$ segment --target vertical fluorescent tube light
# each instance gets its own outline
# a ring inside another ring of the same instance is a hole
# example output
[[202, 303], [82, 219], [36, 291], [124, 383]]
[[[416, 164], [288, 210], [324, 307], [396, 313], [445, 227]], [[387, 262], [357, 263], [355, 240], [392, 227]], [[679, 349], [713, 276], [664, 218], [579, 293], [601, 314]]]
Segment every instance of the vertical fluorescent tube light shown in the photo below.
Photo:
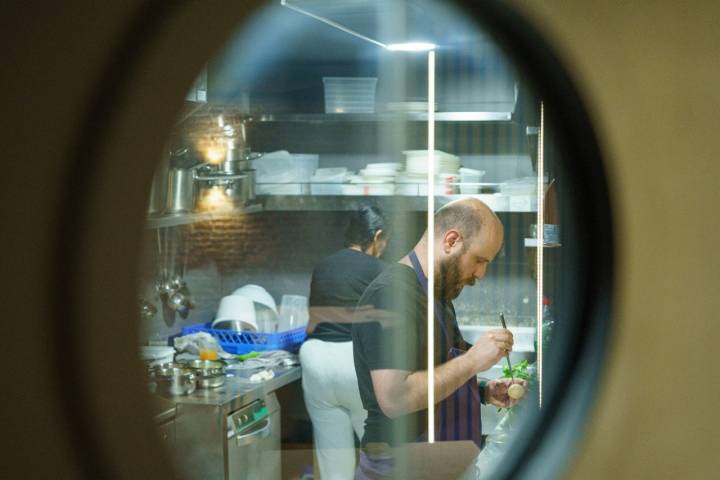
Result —
[[428, 235], [427, 274], [428, 282], [427, 327], [428, 349], [427, 353], [428, 375], [428, 442], [433, 444], [435, 440], [435, 429], [434, 406], [435, 402], [434, 387], [434, 326], [435, 320], [434, 311], [434, 245], [435, 241], [434, 230], [434, 186], [435, 144], [435, 51], [431, 50], [428, 53], [428, 161], [428, 196], [427, 213]]
[[536, 251], [536, 275], [537, 279], [536, 292], [536, 333], [538, 394], [539, 407], [542, 407], [543, 382], [542, 384], [543, 361], [543, 280], [544, 276], [543, 265], [544, 243], [544, 105], [541, 101], [540, 108], [540, 126], [538, 134], [537, 171], [538, 178], [537, 187], [537, 206], [536, 229], [537, 244]]

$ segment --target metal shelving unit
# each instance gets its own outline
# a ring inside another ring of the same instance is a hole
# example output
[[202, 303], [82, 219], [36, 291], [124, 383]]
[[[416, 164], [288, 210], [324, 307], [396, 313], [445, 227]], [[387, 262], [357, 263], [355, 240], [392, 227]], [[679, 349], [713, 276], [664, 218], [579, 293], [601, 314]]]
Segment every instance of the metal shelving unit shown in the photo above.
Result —
[[155, 228], [173, 227], [224, 218], [233, 217], [240, 215], [256, 213], [262, 211], [264, 207], [259, 203], [255, 203], [241, 208], [212, 212], [188, 213], [174, 214], [155, 217], [151, 217], [146, 220], [146, 228], [150, 229]]
[[[538, 240], [535, 238], [524, 238], [524, 247], [537, 248], [539, 244]], [[543, 248], [556, 248], [561, 247], [561, 243], [557, 242], [551, 242], [545, 241], [542, 245]]]
[[[316, 113], [294, 114], [262, 114], [253, 116], [252, 120], [258, 122], [288, 122], [321, 123], [364, 122], [413, 121], [424, 122], [428, 121], [428, 112], [388, 112], [386, 113]], [[435, 112], [435, 121], [440, 122], [510, 122], [513, 116], [512, 112]]]
[[[421, 212], [427, 210], [427, 198], [423, 196], [405, 196], [399, 195], [375, 196], [371, 195], [363, 196], [337, 195], [268, 195], [258, 197], [263, 203], [263, 211], [346, 211], [355, 210], [370, 203], [377, 205], [386, 210], [414, 211]], [[484, 194], [437, 196], [435, 200], [436, 208], [457, 199], [471, 197], [479, 198], [496, 212], [535, 212], [537, 207], [532, 205], [528, 196], [522, 196], [522, 201], [517, 201], [519, 196], [513, 196], [497, 194]]]

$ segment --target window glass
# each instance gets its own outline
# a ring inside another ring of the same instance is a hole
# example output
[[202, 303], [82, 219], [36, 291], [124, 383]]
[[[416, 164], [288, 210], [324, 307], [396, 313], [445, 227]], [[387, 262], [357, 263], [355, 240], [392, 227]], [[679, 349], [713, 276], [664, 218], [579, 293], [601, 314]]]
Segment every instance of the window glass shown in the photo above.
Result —
[[371, 471], [404, 479], [437, 471], [437, 478], [490, 476], [537, 415], [546, 396], [544, 377], [551, 367], [552, 339], [573, 296], [564, 245], [566, 209], [560, 189], [567, 178], [553, 128], [545, 119], [548, 108], [493, 38], [448, 2], [289, 0], [265, 6], [209, 61], [190, 91], [157, 168], [150, 198], [139, 289], [142, 351], [157, 412], [156, 423], [185, 478], [354, 478], [373, 478]]

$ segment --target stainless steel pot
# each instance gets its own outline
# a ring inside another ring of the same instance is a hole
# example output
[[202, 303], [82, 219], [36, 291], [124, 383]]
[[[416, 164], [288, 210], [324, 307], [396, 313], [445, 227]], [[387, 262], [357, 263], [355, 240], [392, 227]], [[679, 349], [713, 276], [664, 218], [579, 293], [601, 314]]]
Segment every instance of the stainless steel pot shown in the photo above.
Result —
[[224, 374], [218, 375], [212, 375], [206, 376], [200, 375], [197, 380], [198, 388], [207, 389], [213, 388], [217, 388], [225, 384], [226, 378]]
[[224, 365], [222, 362], [209, 360], [194, 360], [186, 363], [186, 367], [193, 370], [197, 375], [207, 376], [220, 375], [224, 374]]
[[247, 177], [242, 180], [240, 185], [241, 191], [240, 193], [245, 203], [255, 200], [256, 196], [255, 188], [256, 180], [256, 171], [253, 169], [242, 170], [241, 174], [245, 175]]
[[166, 201], [166, 213], [188, 213], [193, 210], [195, 199], [195, 188], [194, 173], [193, 169], [177, 168], [173, 168], [169, 170], [168, 183], [168, 187]]
[[204, 360], [196, 360], [185, 363], [186, 368], [191, 369], [196, 375], [198, 388], [216, 388], [225, 384], [225, 373], [224, 364], [218, 361]]
[[205, 199], [212, 194], [213, 190], [220, 190], [225, 200], [223, 207], [240, 207], [255, 199], [255, 174], [254, 170], [246, 170], [239, 174], [228, 175], [216, 173], [200, 175], [196, 175], [197, 193], [195, 207], [195, 211], [204, 211], [208, 209]]
[[255, 199], [255, 191], [254, 184], [255, 170], [245, 170], [233, 180], [225, 183], [224, 190], [225, 194], [234, 207], [240, 207], [245, 205]]
[[166, 201], [168, 190], [168, 181], [169, 157], [165, 156], [162, 162], [155, 171], [151, 188], [150, 198], [148, 208], [148, 215], [153, 216], [163, 215], [167, 206]]
[[237, 174], [243, 170], [251, 168], [250, 163], [250, 153], [249, 149], [243, 149], [234, 148], [230, 142], [224, 161], [222, 164], [218, 166], [220, 172], [227, 175]]
[[195, 391], [197, 384], [197, 376], [192, 370], [176, 366], [171, 366], [161, 365], [153, 370], [153, 375], [156, 385], [156, 393], [166, 396], [188, 395]]

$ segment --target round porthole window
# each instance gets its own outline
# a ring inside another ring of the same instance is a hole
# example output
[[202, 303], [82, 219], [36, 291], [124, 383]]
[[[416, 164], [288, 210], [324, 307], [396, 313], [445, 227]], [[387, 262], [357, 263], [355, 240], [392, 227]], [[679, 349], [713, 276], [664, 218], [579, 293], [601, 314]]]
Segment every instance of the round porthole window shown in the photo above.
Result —
[[[601, 155], [590, 120], [569, 74], [533, 26], [501, 2], [283, 0], [244, 7], [219, 3], [216, 11], [196, 5], [150, 6], [115, 65], [109, 69], [76, 155], [82, 171], [67, 202], [58, 307], [72, 321], [61, 331], [74, 359], [88, 360], [87, 376], [64, 376], [64, 397], [77, 441], [95, 454], [86, 460], [91, 473], [122, 472], [121, 452], [161, 470], [172, 464], [181, 478], [551, 478], [559, 475], [580, 438], [601, 370], [609, 328], [613, 253], [611, 213]], [[127, 422], [132, 408], [143, 421]]]

